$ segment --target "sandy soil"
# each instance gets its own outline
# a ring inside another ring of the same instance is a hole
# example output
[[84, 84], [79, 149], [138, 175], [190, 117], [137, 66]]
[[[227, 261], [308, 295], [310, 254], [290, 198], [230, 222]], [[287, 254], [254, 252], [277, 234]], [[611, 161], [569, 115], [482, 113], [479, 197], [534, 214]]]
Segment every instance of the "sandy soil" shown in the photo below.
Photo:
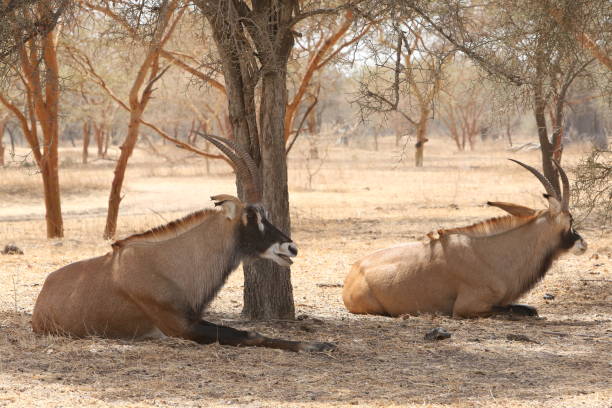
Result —
[[[502, 213], [483, 204], [488, 200], [512, 201], [539, 208], [545, 206], [537, 180], [504, 158], [511, 156], [537, 166], [537, 152], [508, 153], [502, 146], [481, 145], [476, 152], [457, 153], [441, 141], [431, 141], [423, 169], [414, 169], [387, 140], [381, 152], [330, 146], [330, 156], [314, 179], [314, 190], [306, 190], [308, 170], [304, 154], [297, 148], [289, 163], [293, 236], [301, 251], [292, 271], [298, 321], [251, 322], [240, 319], [243, 275], [237, 270], [208, 312], [208, 320], [288, 338], [337, 342], [338, 351], [326, 354], [296, 354], [266, 349], [205, 346], [174, 339], [134, 342], [99, 339], [76, 340], [33, 335], [29, 322], [34, 302], [47, 274], [68, 263], [108, 252], [109, 244], [101, 239], [107, 190], [113, 170], [109, 163], [94, 163], [86, 168], [71, 164], [60, 172], [65, 188], [66, 239], [44, 240], [44, 217], [37, 176], [21, 169], [0, 169], [0, 246], [13, 242], [25, 251], [25, 255], [0, 255], [0, 406], [22, 407], [117, 406], [202, 406], [279, 407], [369, 406], [462, 407], [480, 406], [537, 407], [612, 407], [612, 233], [587, 222], [580, 231], [589, 244], [589, 251], [579, 258], [569, 254], [556, 263], [543, 281], [521, 301], [538, 307], [540, 318], [455, 320], [445, 317], [428, 315], [404, 319], [350, 315], [341, 304], [342, 282], [352, 263], [365, 253], [397, 243], [423, 239], [426, 233], [438, 228], [464, 225]], [[126, 236], [210, 205], [209, 195], [235, 192], [232, 175], [219, 163], [208, 176], [198, 161], [146, 164], [144, 152], [138, 152], [128, 175], [120, 222], [120, 236]], [[453, 333], [451, 339], [429, 343], [422, 336], [438, 325]], [[567, 151], [564, 161], [574, 164], [582, 153], [579, 148]], [[554, 294], [554, 300], [544, 300], [544, 294]]]

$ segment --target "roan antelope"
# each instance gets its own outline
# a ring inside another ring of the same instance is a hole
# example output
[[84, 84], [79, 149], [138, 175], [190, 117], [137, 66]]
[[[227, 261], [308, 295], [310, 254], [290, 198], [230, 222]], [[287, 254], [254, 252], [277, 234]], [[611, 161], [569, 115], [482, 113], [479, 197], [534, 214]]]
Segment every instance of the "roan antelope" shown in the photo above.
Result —
[[536, 309], [529, 306], [512, 304], [543, 278], [555, 259], [572, 248], [578, 255], [585, 252], [587, 245], [580, 235], [572, 229], [572, 217], [569, 211], [569, 181], [564, 171], [557, 165], [563, 186], [561, 198], [548, 180], [534, 168], [514, 160], [536, 176], [545, 187], [549, 208], [538, 211], [511, 203], [487, 203], [505, 210], [512, 215], [490, 219], [467, 227], [438, 231], [438, 238], [429, 233], [430, 242], [424, 243], [414, 242], [380, 250], [369, 255], [354, 264], [345, 281], [342, 300], [351, 313], [396, 316], [404, 314], [441, 313], [459, 317], [474, 317], [506, 312], [527, 315], [537, 315]]
[[245, 189], [247, 204], [230, 195], [220, 195], [212, 197], [219, 209], [202, 210], [170, 223], [113, 243], [112, 251], [102, 256], [70, 264], [50, 274], [47, 278], [34, 308], [32, 326], [36, 333], [61, 334], [77, 337], [96, 336], [131, 339], [171, 336], [192, 340], [202, 344], [215, 343], [238, 346], [260, 346], [295, 351], [326, 351], [335, 349], [334, 344], [291, 341], [265, 337], [257, 333], [221, 326], [203, 320], [201, 315], [223, 285], [230, 273], [236, 269], [242, 260], [249, 258], [266, 258], [284, 266], [289, 266], [299, 250], [293, 242], [266, 219], [266, 212], [260, 203], [261, 195], [257, 170], [250, 156], [231, 141], [213, 136], [203, 135], [229, 158]]

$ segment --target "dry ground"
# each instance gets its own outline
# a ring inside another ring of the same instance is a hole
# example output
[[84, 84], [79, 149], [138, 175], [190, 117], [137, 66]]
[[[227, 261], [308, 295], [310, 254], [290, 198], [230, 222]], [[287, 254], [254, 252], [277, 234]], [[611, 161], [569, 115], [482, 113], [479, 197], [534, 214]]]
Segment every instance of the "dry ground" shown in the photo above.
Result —
[[[0, 256], [0, 406], [205, 406], [291, 407], [296, 406], [411, 406], [610, 407], [612, 399], [612, 291], [612, 234], [593, 226], [580, 230], [591, 247], [583, 257], [568, 256], [557, 262], [547, 276], [523, 301], [539, 308], [541, 318], [456, 320], [435, 316], [401, 319], [349, 315], [341, 304], [341, 283], [351, 264], [366, 252], [408, 240], [421, 239], [431, 230], [468, 224], [501, 213], [482, 204], [489, 200], [512, 201], [542, 208], [541, 185], [528, 173], [504, 159], [509, 156], [537, 165], [537, 152], [508, 153], [502, 146], [481, 145], [476, 152], [457, 153], [440, 140], [429, 144], [424, 169], [414, 169], [409, 161], [399, 163], [400, 151], [386, 144], [381, 152], [331, 146], [329, 156], [310, 191], [306, 190], [307, 167], [301, 150], [292, 151], [290, 181], [293, 236], [301, 251], [292, 269], [296, 310], [302, 321], [248, 322], [241, 320], [242, 273], [236, 271], [211, 308], [210, 320], [288, 338], [337, 342], [338, 351], [328, 354], [297, 354], [265, 349], [204, 346], [177, 340], [130, 342], [96, 339], [80, 340], [34, 336], [29, 323], [34, 301], [47, 274], [65, 264], [107, 252], [110, 246], [101, 237], [109, 182], [112, 175], [111, 163], [95, 162], [87, 167], [71, 164], [62, 169], [66, 239], [44, 240], [44, 220], [38, 176], [23, 169], [0, 169], [0, 245], [16, 243], [26, 255]], [[213, 166], [213, 173], [207, 176], [200, 161], [146, 164], [144, 152], [139, 151], [129, 171], [120, 221], [120, 235], [127, 235], [210, 205], [208, 195], [234, 192], [233, 178], [221, 164]], [[424, 333], [439, 325], [452, 332], [452, 339], [433, 343], [423, 340]], [[565, 161], [574, 164], [583, 151], [578, 147], [567, 151]], [[508, 340], [508, 335], [526, 335], [530, 342]], [[79, 152], [66, 150], [62, 156], [77, 158]], [[545, 293], [555, 294], [554, 301], [543, 300]]]

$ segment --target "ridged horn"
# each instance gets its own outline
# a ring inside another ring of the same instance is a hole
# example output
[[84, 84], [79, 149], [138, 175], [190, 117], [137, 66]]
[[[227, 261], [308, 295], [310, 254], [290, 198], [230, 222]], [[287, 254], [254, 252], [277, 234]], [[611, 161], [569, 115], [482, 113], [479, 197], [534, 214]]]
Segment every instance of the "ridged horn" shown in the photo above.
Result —
[[540, 181], [545, 188], [548, 195], [557, 199], [560, 200], [558, 194], [548, 179], [537, 170], [534, 168], [519, 161], [512, 159], [508, 160], [515, 162], [529, 171]]
[[558, 171], [562, 182], [562, 211], [569, 211], [570, 191], [570, 187], [568, 178], [566, 174], [560, 165], [556, 160], [552, 160]]
[[217, 136], [211, 135], [213, 137], [218, 139], [222, 141], [230, 147], [241, 157], [247, 166], [251, 175], [253, 182], [259, 191], [261, 191], [261, 185], [260, 181], [258, 168], [250, 154], [234, 141]]
[[251, 203], [256, 203], [261, 201], [261, 192], [259, 188], [258, 177], [257, 173], [253, 174], [250, 168], [248, 159], [254, 164], [248, 153], [241, 149], [234, 143], [222, 137], [205, 134], [199, 132], [195, 132], [201, 137], [205, 139], [214, 145], [223, 153], [228, 157], [233, 164], [234, 169], [238, 178], [241, 182], [245, 189], [246, 202]]

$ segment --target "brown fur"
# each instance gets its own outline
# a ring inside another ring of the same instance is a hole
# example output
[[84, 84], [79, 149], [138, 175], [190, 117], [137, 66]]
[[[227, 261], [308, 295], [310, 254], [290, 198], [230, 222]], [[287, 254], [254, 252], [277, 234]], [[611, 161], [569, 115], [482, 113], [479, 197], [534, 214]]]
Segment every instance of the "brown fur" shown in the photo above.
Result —
[[230, 271], [238, 265], [234, 255], [235, 239], [218, 239], [223, 236], [230, 237], [240, 219], [230, 220], [225, 217], [223, 211], [203, 210], [143, 233], [134, 235], [113, 244], [113, 251], [105, 255], [65, 266], [49, 275], [37, 300], [34, 310], [32, 324], [35, 332], [57, 332], [78, 337], [97, 335], [108, 337], [135, 338], [161, 334], [157, 328], [168, 335], [180, 331], [176, 322], [165, 318], [159, 306], [159, 296], [163, 293], [164, 300], [172, 309], [200, 314], [206, 305], [202, 300], [211, 299], [221, 286]]
[[[571, 220], [569, 213], [555, 210], [560, 204], [556, 201], [549, 210], [537, 212], [530, 216], [507, 216], [490, 219], [470, 226], [437, 231], [439, 238], [429, 233], [427, 243], [414, 242], [380, 250], [366, 256], [354, 264], [345, 281], [343, 292], [343, 301], [348, 310], [354, 313], [398, 316], [403, 314], [440, 313], [461, 317], [487, 316], [496, 308], [508, 306], [530, 289], [542, 278], [555, 259], [572, 246], [574, 242], [568, 242]], [[586, 249], [586, 244], [580, 239], [581, 246]]]
[[158, 226], [141, 233], [134, 234], [121, 240], [118, 240], [111, 244], [114, 249], [117, 249], [123, 247], [132, 242], [145, 241], [158, 242], [173, 238], [193, 228], [203, 221], [203, 219], [210, 215], [218, 213], [214, 210], [207, 209], [191, 213], [179, 219], [170, 222], [164, 225]]

